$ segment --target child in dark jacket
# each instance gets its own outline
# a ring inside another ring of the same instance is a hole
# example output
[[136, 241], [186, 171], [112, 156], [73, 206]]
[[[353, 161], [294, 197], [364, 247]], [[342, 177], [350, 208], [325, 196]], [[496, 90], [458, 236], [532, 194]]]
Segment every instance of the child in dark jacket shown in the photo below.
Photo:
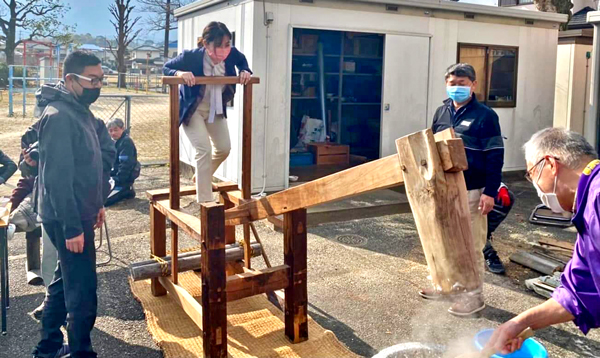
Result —
[[133, 198], [135, 197], [135, 192], [133, 186], [135, 180], [139, 177], [141, 166], [137, 159], [137, 150], [133, 141], [129, 135], [129, 131], [125, 129], [124, 122], [120, 119], [116, 118], [107, 124], [108, 131], [115, 144], [117, 153], [113, 167], [111, 171], [111, 179], [115, 183], [105, 203], [106, 208], [122, 200]]

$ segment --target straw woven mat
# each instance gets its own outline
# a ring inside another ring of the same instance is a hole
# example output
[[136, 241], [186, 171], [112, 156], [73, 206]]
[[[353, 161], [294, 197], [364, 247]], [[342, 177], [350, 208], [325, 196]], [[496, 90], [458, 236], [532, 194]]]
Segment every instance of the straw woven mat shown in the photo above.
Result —
[[[309, 317], [309, 340], [299, 344], [291, 344], [284, 335], [284, 314], [270, 303], [264, 294], [228, 303], [228, 356], [233, 358], [252, 357], [280, 357], [285, 358], [308, 357], [338, 358], [344, 357], [353, 358], [358, 357], [339, 342], [332, 332], [324, 329]], [[179, 306], [167, 296], [153, 297], [150, 290], [150, 280], [136, 282], [130, 282], [133, 294], [141, 303], [145, 312], [148, 329], [156, 342], [163, 350], [164, 358], [194, 358], [203, 356], [202, 336], [201, 331]], [[201, 296], [201, 279], [191, 271], [179, 275], [179, 284], [185, 288], [197, 299]]]

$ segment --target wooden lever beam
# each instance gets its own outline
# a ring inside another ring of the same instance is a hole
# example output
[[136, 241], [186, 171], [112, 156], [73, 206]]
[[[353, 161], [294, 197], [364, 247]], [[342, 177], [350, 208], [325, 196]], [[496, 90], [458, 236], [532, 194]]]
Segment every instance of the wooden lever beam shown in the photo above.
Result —
[[[251, 201], [226, 211], [226, 225], [238, 225], [293, 211], [302, 208], [307, 208], [376, 190], [384, 189], [405, 184], [398, 155], [392, 155], [387, 157], [346, 170], [260, 199]], [[445, 171], [455, 172], [467, 169], [467, 162], [462, 140], [452, 138], [454, 132], [450, 129], [439, 133], [436, 139], [438, 150], [446, 154], [441, 156], [442, 165]]]

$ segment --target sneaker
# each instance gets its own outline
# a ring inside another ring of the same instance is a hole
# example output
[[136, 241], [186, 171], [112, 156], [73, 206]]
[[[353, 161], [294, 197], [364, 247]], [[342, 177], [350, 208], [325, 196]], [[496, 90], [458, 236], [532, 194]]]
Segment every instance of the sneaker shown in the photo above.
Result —
[[132, 188], [127, 194], [124, 199], [132, 199], [136, 197], [136, 193], [134, 189]]
[[478, 312], [482, 311], [486, 307], [481, 294], [474, 295], [464, 294], [466, 295], [461, 295], [461, 299], [453, 304], [448, 310], [449, 313], [455, 316], [460, 317], [466, 317], [471, 316]]
[[71, 356], [70, 349], [68, 345], [69, 344], [63, 344], [63, 345], [56, 354], [55, 357], [56, 358], [70, 358]]
[[[54, 356], [54, 358], [70, 358], [71, 356], [70, 349], [68, 345], [63, 343], [62, 347], [58, 350]], [[48, 357], [48, 354], [43, 354], [38, 352], [37, 347], [32, 354], [32, 358], [37, 358]]]
[[489, 271], [495, 274], [505, 274], [505, 268], [502, 262], [498, 256], [497, 251], [490, 245], [486, 245], [483, 251], [485, 262], [487, 267]]
[[42, 301], [42, 304], [35, 309], [30, 313], [34, 319], [38, 320], [36, 321], [41, 321], [43, 314], [44, 304]]

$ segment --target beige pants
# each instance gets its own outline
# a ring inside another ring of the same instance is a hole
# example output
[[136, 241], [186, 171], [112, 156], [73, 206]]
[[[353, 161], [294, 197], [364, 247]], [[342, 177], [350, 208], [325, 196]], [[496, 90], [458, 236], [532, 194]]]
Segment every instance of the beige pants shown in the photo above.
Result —
[[478, 259], [477, 266], [480, 270], [480, 274], [483, 282], [483, 277], [485, 266], [483, 252], [487, 237], [487, 216], [482, 215], [479, 209], [479, 204], [483, 189], [477, 189], [468, 191], [468, 198], [471, 217], [471, 225], [475, 251]]
[[210, 107], [209, 101], [202, 101], [198, 108], [190, 119], [188, 125], [183, 125], [183, 129], [185, 133], [195, 150], [196, 178], [197, 202], [207, 202], [213, 200], [212, 185], [212, 177], [214, 173], [222, 163], [229, 155], [231, 148], [231, 143], [226, 118], [220, 115], [215, 117], [214, 123], [207, 123]]

